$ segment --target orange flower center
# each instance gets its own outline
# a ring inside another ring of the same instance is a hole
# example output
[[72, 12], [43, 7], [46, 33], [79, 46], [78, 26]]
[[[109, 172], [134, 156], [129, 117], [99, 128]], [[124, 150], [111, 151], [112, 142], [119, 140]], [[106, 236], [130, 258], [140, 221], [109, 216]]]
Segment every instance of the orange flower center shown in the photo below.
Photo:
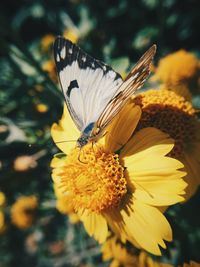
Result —
[[77, 148], [73, 149], [71, 153], [67, 157], [65, 166], [62, 169], [62, 173], [60, 173], [61, 179], [61, 185], [64, 192], [69, 191], [73, 196], [73, 203], [75, 210], [86, 209], [95, 212], [101, 212], [114, 207], [118, 206], [122, 198], [127, 191], [126, 186], [126, 180], [124, 176], [124, 169], [119, 162], [119, 155], [105, 152], [102, 147], [97, 146], [93, 147], [89, 144], [81, 149], [81, 151]]
[[150, 90], [135, 97], [134, 102], [142, 107], [142, 116], [139, 123], [137, 128], [138, 130], [147, 127], [155, 127], [170, 135], [175, 141], [175, 146], [171, 153], [170, 151], [170, 156], [175, 157], [181, 156], [184, 151], [190, 149], [190, 145], [195, 138], [196, 129], [195, 128], [196, 123], [195, 111], [192, 106], [190, 102], [187, 101], [182, 97], [171, 91], [166, 90]]

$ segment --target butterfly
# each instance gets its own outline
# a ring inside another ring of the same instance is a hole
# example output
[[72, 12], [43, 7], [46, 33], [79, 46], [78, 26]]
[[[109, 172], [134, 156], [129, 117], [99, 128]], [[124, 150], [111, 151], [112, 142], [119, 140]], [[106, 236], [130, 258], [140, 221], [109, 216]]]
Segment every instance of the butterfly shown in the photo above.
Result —
[[156, 51], [156, 45], [151, 46], [149, 50], [142, 56], [130, 72], [124, 81], [122, 80], [121, 76], [110, 67], [104, 63], [95, 59], [69, 40], [59, 36], [55, 39], [54, 48], [54, 55], [56, 67], [61, 86], [67, 106], [69, 112], [75, 124], [81, 133], [81, 134], [77, 141], [77, 146], [81, 148], [90, 142], [94, 143], [103, 135], [104, 135], [106, 127], [110, 124], [113, 119], [121, 110], [131, 96], [140, 88], [141, 88], [150, 73], [150, 66]]

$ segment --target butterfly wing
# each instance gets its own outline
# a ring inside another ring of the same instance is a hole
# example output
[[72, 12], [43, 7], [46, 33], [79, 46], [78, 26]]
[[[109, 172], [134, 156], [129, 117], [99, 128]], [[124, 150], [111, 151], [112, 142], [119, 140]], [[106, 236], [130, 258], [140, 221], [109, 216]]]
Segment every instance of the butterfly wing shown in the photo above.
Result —
[[54, 55], [56, 66], [62, 89], [68, 109], [78, 129], [82, 132], [87, 129], [91, 130], [90, 126], [94, 124], [122, 83], [121, 76], [110, 67], [103, 63], [93, 58], [87, 54], [81, 49], [70, 41], [58, 36], [54, 44]]
[[153, 45], [140, 59], [128, 75], [125, 80], [118, 89], [113, 97], [106, 106], [105, 108], [99, 117], [95, 125], [95, 129], [93, 130], [99, 129], [101, 132], [110, 122], [120, 111], [129, 98], [131, 96], [140, 88], [142, 87], [145, 81], [149, 75], [150, 73], [150, 66], [156, 51], [156, 45]]

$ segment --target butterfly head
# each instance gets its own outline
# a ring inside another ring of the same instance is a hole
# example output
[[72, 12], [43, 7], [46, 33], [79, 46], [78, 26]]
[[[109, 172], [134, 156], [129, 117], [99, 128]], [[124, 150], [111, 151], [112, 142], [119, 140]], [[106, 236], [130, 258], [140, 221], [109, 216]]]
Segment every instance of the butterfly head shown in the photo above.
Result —
[[91, 142], [92, 136], [92, 131], [95, 124], [93, 121], [92, 123], [88, 124], [86, 128], [83, 131], [81, 135], [78, 139], [77, 142], [77, 146], [81, 148], [82, 147], [88, 143], [90, 140]]
[[82, 147], [89, 143], [90, 142], [91, 142], [95, 143], [102, 134], [100, 130], [100, 128], [94, 127], [95, 125], [95, 123], [90, 123], [84, 130], [79, 138], [78, 137], [77, 143], [77, 147], [81, 148]]

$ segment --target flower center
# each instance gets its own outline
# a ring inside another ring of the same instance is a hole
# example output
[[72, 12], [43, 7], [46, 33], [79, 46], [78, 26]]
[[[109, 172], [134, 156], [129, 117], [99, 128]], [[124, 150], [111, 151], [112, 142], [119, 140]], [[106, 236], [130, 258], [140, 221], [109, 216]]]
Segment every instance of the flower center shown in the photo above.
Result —
[[182, 97], [171, 91], [166, 90], [150, 90], [137, 96], [133, 99], [135, 103], [141, 106], [142, 110], [142, 116], [138, 125], [137, 130], [147, 127], [155, 127], [168, 134], [175, 140], [175, 145], [173, 149], [170, 153], [170, 156], [175, 157], [181, 156], [184, 151], [190, 149], [190, 145], [196, 137], [195, 136], [196, 131], [195, 126], [196, 119], [195, 115], [195, 111], [192, 107], [191, 103], [187, 101]]
[[118, 206], [122, 198], [126, 192], [126, 180], [124, 176], [124, 168], [119, 164], [119, 155], [106, 152], [99, 145], [92, 147], [90, 144], [83, 147], [81, 151], [77, 148], [73, 149], [71, 153], [67, 157], [65, 166], [62, 168], [61, 179], [61, 185], [64, 191], [70, 192], [73, 196], [73, 203], [75, 210], [86, 209], [95, 212], [100, 212]]

